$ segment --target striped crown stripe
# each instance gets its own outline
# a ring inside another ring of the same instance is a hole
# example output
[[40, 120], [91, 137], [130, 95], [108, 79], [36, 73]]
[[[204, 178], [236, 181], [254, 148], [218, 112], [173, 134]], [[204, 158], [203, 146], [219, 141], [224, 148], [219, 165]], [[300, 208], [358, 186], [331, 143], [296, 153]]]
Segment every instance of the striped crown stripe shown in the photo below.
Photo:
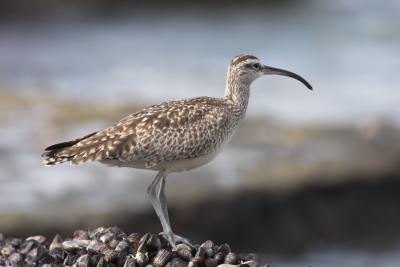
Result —
[[236, 56], [231, 62], [231, 65], [236, 65], [248, 59], [258, 59], [257, 57], [250, 55], [240, 55]]

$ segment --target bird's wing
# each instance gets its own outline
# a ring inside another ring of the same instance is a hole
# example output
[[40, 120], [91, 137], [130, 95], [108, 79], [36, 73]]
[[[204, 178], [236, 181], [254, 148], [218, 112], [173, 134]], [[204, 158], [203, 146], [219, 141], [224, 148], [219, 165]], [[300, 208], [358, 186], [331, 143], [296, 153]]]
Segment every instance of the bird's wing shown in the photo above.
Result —
[[74, 141], [57, 144], [47, 148], [44, 154], [46, 164], [51, 165], [71, 160], [72, 164], [81, 164], [87, 162], [99, 160], [115, 159], [125, 162], [140, 160], [152, 163], [195, 157], [209, 153], [224, 137], [220, 127], [226, 127], [226, 112], [222, 112], [222, 100], [203, 97], [198, 98], [166, 102], [143, 109], [126, 117], [113, 126]]

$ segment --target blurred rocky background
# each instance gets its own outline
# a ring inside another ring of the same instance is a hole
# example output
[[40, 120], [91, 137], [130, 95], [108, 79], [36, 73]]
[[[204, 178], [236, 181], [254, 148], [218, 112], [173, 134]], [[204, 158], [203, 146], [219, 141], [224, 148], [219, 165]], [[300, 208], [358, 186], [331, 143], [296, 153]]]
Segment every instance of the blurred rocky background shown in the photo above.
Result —
[[159, 232], [161, 228], [144, 191], [155, 174], [147, 171], [111, 168], [96, 163], [73, 168], [66, 164], [51, 168], [42, 167], [40, 155], [43, 148], [57, 142], [72, 139], [107, 126], [144, 106], [166, 100], [204, 95], [217, 97], [223, 95], [227, 65], [232, 57], [243, 52], [257, 55], [265, 64], [291, 70], [304, 76], [316, 89], [311, 93], [295, 80], [278, 77], [265, 77], [254, 83], [247, 117], [231, 144], [217, 159], [205, 167], [192, 172], [170, 175], [167, 190], [172, 221], [176, 231], [198, 243], [207, 239], [230, 243], [234, 250], [260, 253], [265, 261], [275, 266], [398, 266], [400, 261], [400, 109], [399, 70], [400, 32], [399, 1], [356, 0], [344, 1], [221, 1], [215, 2], [153, 1], [18, 1], [0, 1], [0, 233], [21, 237], [41, 233], [52, 237], [55, 233], [70, 234], [76, 229], [94, 228], [103, 225], [118, 225], [128, 232]]

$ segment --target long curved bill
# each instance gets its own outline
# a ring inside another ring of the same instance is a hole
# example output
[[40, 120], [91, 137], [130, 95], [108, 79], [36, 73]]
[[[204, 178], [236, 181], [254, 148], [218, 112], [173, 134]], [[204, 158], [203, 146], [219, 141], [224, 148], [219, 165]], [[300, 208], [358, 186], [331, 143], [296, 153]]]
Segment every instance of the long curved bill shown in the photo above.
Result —
[[266, 75], [274, 74], [279, 75], [291, 77], [303, 83], [308, 89], [313, 90], [312, 86], [303, 78], [299, 75], [289, 71], [277, 68], [267, 66], [263, 66], [263, 74]]

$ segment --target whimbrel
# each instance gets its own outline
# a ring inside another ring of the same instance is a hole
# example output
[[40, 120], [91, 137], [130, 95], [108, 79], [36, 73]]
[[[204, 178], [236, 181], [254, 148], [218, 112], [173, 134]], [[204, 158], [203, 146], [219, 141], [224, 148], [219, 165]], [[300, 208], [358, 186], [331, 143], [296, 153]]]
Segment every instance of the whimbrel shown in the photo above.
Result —
[[288, 76], [298, 80], [312, 91], [312, 87], [307, 81], [297, 74], [284, 70], [262, 65], [259, 59], [250, 55], [238, 55], [231, 61], [228, 70], [225, 94], [222, 98], [202, 97], [165, 102], [145, 108], [124, 118], [114, 125], [101, 131], [94, 132], [76, 140], [60, 143], [47, 147], [43, 155], [45, 165], [53, 165], [69, 161], [75, 165], [96, 161], [112, 166], [127, 167], [153, 170], [158, 172], [154, 179], [147, 188], [147, 193], [163, 227], [163, 233], [173, 246], [178, 242], [188, 243], [186, 239], [174, 234], [171, 228], [168, 213], [165, 192], [166, 176], [171, 173], [190, 170], [201, 166], [211, 161], [231, 139], [246, 111], [249, 99], [251, 83], [260, 76], [272, 74]]

